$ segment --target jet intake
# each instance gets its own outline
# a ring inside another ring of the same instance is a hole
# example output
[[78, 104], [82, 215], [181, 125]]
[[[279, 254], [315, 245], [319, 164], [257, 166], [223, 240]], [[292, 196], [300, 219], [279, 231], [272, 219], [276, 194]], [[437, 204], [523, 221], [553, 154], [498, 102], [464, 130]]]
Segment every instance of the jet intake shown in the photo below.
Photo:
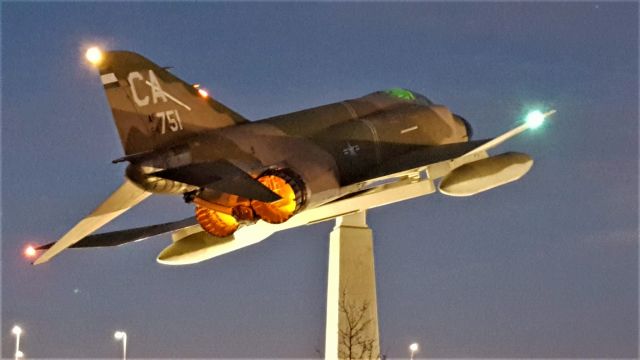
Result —
[[533, 161], [529, 155], [515, 152], [509, 152], [480, 160], [465, 164], [455, 169], [443, 178], [439, 186], [440, 192], [446, 195], [453, 196], [470, 196], [517, 180], [526, 174], [533, 165]]

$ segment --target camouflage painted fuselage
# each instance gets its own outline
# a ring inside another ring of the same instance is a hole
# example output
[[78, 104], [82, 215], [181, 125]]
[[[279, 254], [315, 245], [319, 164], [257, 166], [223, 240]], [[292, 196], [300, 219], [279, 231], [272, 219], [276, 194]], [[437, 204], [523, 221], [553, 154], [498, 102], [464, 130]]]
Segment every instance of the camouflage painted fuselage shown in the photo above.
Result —
[[[189, 164], [226, 160], [256, 178], [267, 169], [288, 168], [299, 176], [305, 185], [307, 194], [307, 206], [321, 203], [338, 195], [340, 188], [373, 178], [450, 158], [468, 151], [470, 126], [461, 118], [451, 114], [447, 108], [432, 103], [421, 95], [402, 90], [408, 98], [399, 97], [391, 92], [376, 92], [363, 97], [252, 122], [206, 131], [183, 140], [178, 145], [154, 151], [153, 156], [146, 156], [138, 162], [134, 158], [127, 174], [133, 181], [143, 181], [140, 175], [156, 169], [165, 169]], [[439, 145], [456, 144], [447, 152]], [[183, 192], [188, 189], [176, 186], [172, 192]], [[216, 197], [210, 193], [209, 198]]]
[[[461, 118], [451, 114], [446, 107], [434, 104], [422, 95], [400, 88], [377, 92], [358, 98], [252, 122], [212, 98], [193, 85], [181, 80], [168, 71], [140, 55], [125, 51], [106, 52], [98, 68], [125, 153], [123, 160], [132, 163], [127, 170], [127, 177], [150, 192], [178, 194], [197, 191], [199, 196], [212, 200], [218, 197], [215, 193], [234, 194], [242, 197], [268, 200], [269, 196], [251, 181], [270, 169], [288, 169], [303, 185], [307, 204], [322, 202], [338, 194], [341, 187], [460, 155], [469, 149], [470, 126]], [[452, 147], [441, 147], [447, 144], [458, 144]]]

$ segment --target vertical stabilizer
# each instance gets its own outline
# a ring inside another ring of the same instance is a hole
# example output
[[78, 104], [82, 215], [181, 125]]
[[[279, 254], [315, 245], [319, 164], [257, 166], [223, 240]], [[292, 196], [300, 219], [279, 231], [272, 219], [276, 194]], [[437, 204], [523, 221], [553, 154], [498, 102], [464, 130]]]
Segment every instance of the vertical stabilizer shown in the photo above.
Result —
[[179, 79], [164, 68], [160, 67], [139, 54], [125, 51], [111, 51], [105, 53], [97, 66], [125, 153], [129, 155], [149, 151], [175, 143], [186, 137], [205, 130], [229, 126], [245, 122], [244, 118], [191, 85]]

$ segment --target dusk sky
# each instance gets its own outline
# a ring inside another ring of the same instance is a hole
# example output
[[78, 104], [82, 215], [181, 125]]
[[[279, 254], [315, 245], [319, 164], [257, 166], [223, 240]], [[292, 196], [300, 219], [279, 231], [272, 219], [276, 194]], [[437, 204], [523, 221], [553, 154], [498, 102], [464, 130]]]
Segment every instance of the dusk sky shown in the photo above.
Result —
[[[194, 266], [168, 267], [155, 262], [156, 255], [172, 241], [166, 235], [112, 249], [68, 250], [44, 265], [33, 267], [21, 254], [25, 244], [55, 241], [121, 184], [125, 165], [110, 163], [123, 153], [98, 74], [83, 62], [83, 51], [91, 45], [138, 52], [190, 82], [203, 84], [217, 100], [252, 120], [361, 96], [380, 89], [402, 86], [423, 94], [469, 120], [478, 139], [496, 136], [518, 124], [527, 108], [558, 109], [550, 122], [491, 151], [524, 151], [536, 159], [532, 171], [519, 181], [466, 199], [435, 194], [369, 211], [368, 222], [374, 231], [381, 351], [391, 358], [408, 358], [408, 345], [416, 340], [422, 347], [418, 357], [461, 358], [637, 358], [638, 350], [638, 2], [442, 3], [428, 2], [396, 3], [76, 3], [2, 2], [2, 146], [2, 357], [11, 359], [15, 347], [11, 327], [18, 322], [25, 330], [20, 344], [27, 358], [116, 358], [122, 349], [112, 336], [117, 328], [129, 333], [128, 355], [132, 358], [320, 358], [324, 348], [329, 222], [281, 232], [256, 245]], [[178, 197], [153, 197], [104, 228], [108, 231], [181, 219], [193, 214], [193, 208]]]

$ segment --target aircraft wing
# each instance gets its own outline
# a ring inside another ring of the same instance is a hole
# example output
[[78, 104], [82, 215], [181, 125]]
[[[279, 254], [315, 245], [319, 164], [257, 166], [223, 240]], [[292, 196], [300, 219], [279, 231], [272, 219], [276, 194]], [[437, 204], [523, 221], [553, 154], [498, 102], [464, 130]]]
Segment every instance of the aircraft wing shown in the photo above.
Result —
[[[166, 223], [116, 231], [97, 234], [88, 235], [69, 247], [72, 248], [108, 247], [121, 245], [132, 242], [140, 241], [150, 237], [175, 231], [198, 224], [197, 220], [193, 216], [182, 220]], [[45, 250], [51, 248], [56, 242], [35, 247], [35, 250]]]
[[56, 242], [43, 254], [39, 258], [35, 260], [34, 265], [38, 265], [48, 261], [62, 251], [78, 242], [134, 206], [146, 199], [151, 193], [141, 189], [129, 180], [124, 180], [126, 181], [89, 215], [77, 224]]
[[[540, 124], [533, 125], [525, 120], [525, 123], [494, 138], [478, 147], [463, 155], [462, 157], [486, 151], [497, 146], [510, 139], [518, 135], [526, 130], [539, 125]], [[549, 116], [555, 113], [557, 110], [551, 110], [545, 113], [538, 113], [540, 117], [540, 122]]]

